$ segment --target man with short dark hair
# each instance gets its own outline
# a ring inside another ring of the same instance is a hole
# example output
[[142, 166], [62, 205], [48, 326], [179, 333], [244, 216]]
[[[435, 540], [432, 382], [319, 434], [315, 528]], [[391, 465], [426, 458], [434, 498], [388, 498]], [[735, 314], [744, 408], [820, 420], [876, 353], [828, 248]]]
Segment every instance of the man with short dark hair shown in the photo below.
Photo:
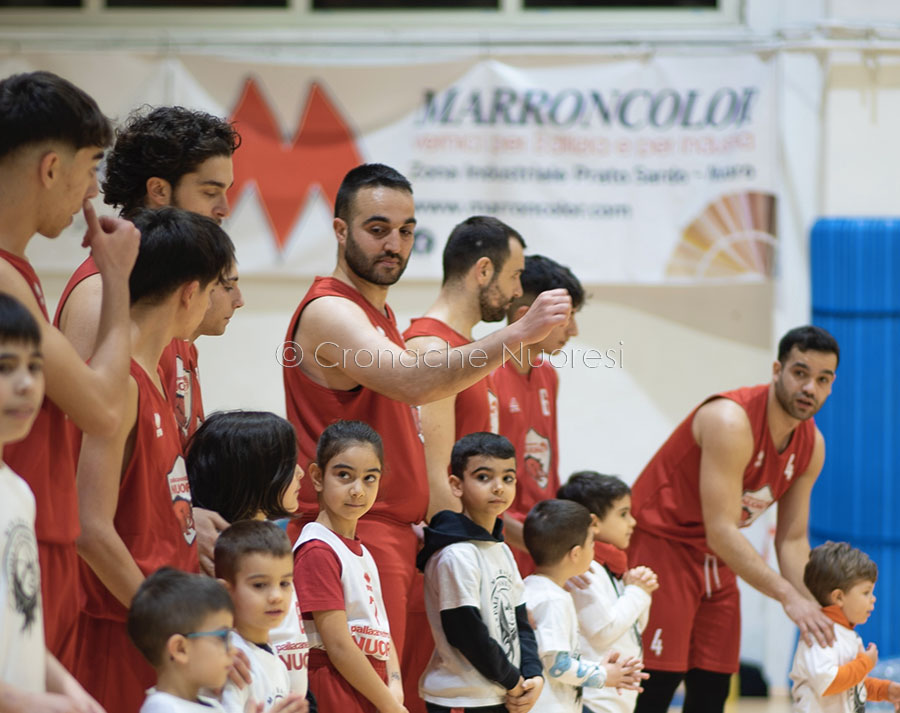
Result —
[[[416, 220], [411, 186], [399, 172], [380, 164], [366, 164], [349, 171], [338, 192], [333, 225], [338, 245], [337, 266], [330, 277], [318, 277], [290, 319], [283, 356], [287, 414], [297, 431], [301, 466], [306, 468], [315, 456], [316, 440], [327, 425], [337, 418], [366, 421], [381, 434], [385, 445], [385, 469], [375, 507], [359, 521], [357, 534], [372, 553], [379, 568], [391, 630], [401, 659], [406, 632], [406, 610], [413, 577], [417, 539], [411, 526], [423, 520], [428, 506], [428, 482], [424, 452], [412, 406], [445, 398], [477, 382], [502, 361], [506, 349], [541, 339], [570, 312], [570, 300], [566, 292], [554, 291], [540, 296], [531, 311], [520, 321], [477, 342], [420, 356], [406, 349], [391, 309], [386, 304], [388, 290], [402, 275], [412, 250]], [[301, 485], [301, 523], [315, 515], [317, 502], [311, 484]]]
[[[116, 141], [107, 158], [103, 187], [105, 203], [119, 208], [122, 216], [126, 218], [145, 208], [176, 207], [211, 218], [220, 224], [230, 211], [226, 193], [233, 182], [232, 154], [240, 145], [240, 136], [228, 121], [204, 112], [178, 107], [158, 107], [136, 110], [116, 133]], [[166, 394], [176, 416], [183, 446], [203, 420], [204, 414], [199, 377], [199, 359], [195, 341], [201, 335], [222, 335], [235, 311], [244, 304], [238, 281], [237, 262], [224, 271], [211, 295], [209, 310], [194, 334], [189, 339], [176, 339], [167, 347], [160, 361]], [[102, 287], [94, 260], [89, 256], [71, 276], [60, 298], [54, 322], [71, 341], [85, 359], [91, 354], [96, 338]], [[208, 574], [212, 574], [212, 548], [217, 534], [229, 524], [212, 511], [198, 509], [196, 513], [199, 536], [201, 562]]]
[[522, 318], [540, 293], [549, 289], [563, 289], [570, 295], [572, 307], [566, 321], [557, 325], [541, 342], [519, 348], [493, 375], [499, 401], [499, 431], [513, 443], [517, 454], [517, 489], [515, 501], [503, 515], [505, 534], [524, 578], [534, 571], [534, 564], [526, 549], [522, 534], [523, 522], [534, 505], [541, 501], [554, 498], [560, 483], [558, 470], [559, 448], [557, 421], [558, 376], [555, 368], [545, 356], [563, 348], [568, 340], [578, 334], [575, 314], [583, 305], [585, 294], [581, 283], [568, 268], [544, 256], [532, 255], [525, 258], [524, 270], [521, 276], [522, 294], [506, 309], [510, 325]]
[[[115, 430], [122, 417], [129, 358], [128, 277], [137, 254], [139, 234], [130, 221], [97, 217], [88, 200], [97, 195], [97, 166], [112, 137], [112, 129], [92, 98], [67, 81], [46, 71], [10, 76], [0, 82], [0, 289], [20, 300], [40, 324], [47, 392], [40, 412], [27, 438], [4, 449], [4, 461], [27, 481], [37, 501], [36, 528], [40, 560], [46, 639], [49, 650], [70, 670], [74, 665], [79, 603], [78, 562], [75, 544], [79, 528], [74, 462], [67, 425], [69, 420], [86, 433], [106, 436]], [[63, 334], [50, 324], [39, 279], [25, 256], [26, 248], [36, 232], [55, 239], [81, 209], [89, 226], [83, 242], [92, 250], [105, 292], [100, 304], [96, 342], [87, 365]]]
[[[709, 397], [683, 420], [638, 477], [632, 489], [632, 510], [637, 523], [629, 549], [629, 559], [650, 566], [658, 575], [660, 584], [643, 637], [644, 663], [650, 675], [635, 708], [640, 713], [665, 712], [680, 681], [686, 681], [685, 713], [721, 713], [728, 694], [730, 675], [738, 670], [740, 642], [740, 608], [737, 575], [764, 594], [779, 601], [807, 644], [830, 645], [834, 640], [833, 628], [802, 580], [810, 549], [807, 533], [810, 493], [824, 463], [824, 438], [812, 419], [830, 395], [839, 359], [839, 347], [833, 336], [819, 327], [807, 326], [789, 330], [780, 341], [770, 383], [723, 392]], [[779, 502], [774, 544], [781, 574], [767, 565], [738, 528], [748, 526], [774, 502]]]

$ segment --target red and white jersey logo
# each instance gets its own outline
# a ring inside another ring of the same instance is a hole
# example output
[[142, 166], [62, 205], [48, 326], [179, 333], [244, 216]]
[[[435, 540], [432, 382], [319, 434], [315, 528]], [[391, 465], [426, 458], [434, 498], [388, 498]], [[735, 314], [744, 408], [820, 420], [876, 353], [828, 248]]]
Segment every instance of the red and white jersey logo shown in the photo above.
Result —
[[192, 513], [192, 501], [189, 481], [187, 476], [184, 458], [180, 454], [176, 459], [171, 470], [168, 474], [167, 478], [175, 514], [181, 526], [183, 536], [188, 545], [193, 544], [196, 534]]
[[773, 493], [769, 485], [765, 485], [764, 487], [756, 491], [745, 491], [742, 496], [742, 507], [740, 527], [744, 527], [748, 526], [758, 518], [774, 501]]
[[541, 411], [543, 416], [547, 417], [551, 416], [551, 410], [549, 394], [547, 388], [539, 388], [539, 398], [541, 406]]
[[492, 391], [488, 390], [487, 394], [489, 411], [489, 422], [490, 432], [497, 434], [499, 433], [499, 401], [496, 395]]
[[525, 474], [533, 479], [541, 489], [546, 488], [549, 478], [549, 470], [551, 459], [551, 444], [549, 439], [540, 435], [531, 427], [525, 435], [524, 456], [524, 464]]
[[510, 413], [520, 413], [521, 411], [518, 401], [515, 397], [511, 397], [509, 403], [508, 408]]

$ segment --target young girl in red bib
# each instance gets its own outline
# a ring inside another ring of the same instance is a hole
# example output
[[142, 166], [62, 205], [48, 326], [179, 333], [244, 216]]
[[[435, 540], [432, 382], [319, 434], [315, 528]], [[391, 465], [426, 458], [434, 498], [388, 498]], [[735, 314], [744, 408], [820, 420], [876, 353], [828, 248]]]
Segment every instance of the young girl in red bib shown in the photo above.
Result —
[[295, 545], [295, 584], [304, 618], [312, 619], [306, 628], [310, 645], [309, 684], [322, 710], [346, 713], [406, 713], [398, 661], [392, 642], [377, 569], [371, 555], [356, 536], [357, 521], [374, 505], [382, 475], [384, 459], [381, 438], [369, 425], [358, 421], [338, 421], [325, 428], [318, 442], [315, 463], [310, 464], [309, 475], [317, 494], [319, 510], [317, 519], [304, 527]]

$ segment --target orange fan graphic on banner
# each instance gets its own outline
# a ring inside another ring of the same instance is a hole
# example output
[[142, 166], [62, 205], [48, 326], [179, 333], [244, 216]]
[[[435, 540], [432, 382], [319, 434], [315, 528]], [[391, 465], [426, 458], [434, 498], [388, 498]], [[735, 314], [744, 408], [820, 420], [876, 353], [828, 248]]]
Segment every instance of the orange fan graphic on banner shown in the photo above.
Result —
[[349, 170], [363, 162], [356, 145], [355, 137], [348, 123], [320, 85], [312, 83], [299, 125], [292, 142], [285, 142], [277, 118], [255, 80], [248, 78], [230, 119], [242, 136], [241, 148], [234, 154], [234, 182], [230, 197], [233, 204], [249, 184], [255, 183], [261, 204], [273, 232], [279, 251], [283, 249], [302, 212], [311, 189], [318, 188], [329, 203], [333, 205], [341, 180]]
[[771, 194], [751, 191], [722, 196], [711, 203], [686, 227], [666, 266], [666, 275], [673, 277], [727, 278], [742, 275], [772, 277], [776, 242], [776, 197]]

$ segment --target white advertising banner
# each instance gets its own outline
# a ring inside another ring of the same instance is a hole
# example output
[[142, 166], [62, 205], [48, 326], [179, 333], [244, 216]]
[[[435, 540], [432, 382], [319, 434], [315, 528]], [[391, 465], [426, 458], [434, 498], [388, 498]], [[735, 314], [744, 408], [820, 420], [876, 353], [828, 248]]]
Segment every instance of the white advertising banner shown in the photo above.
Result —
[[[364, 160], [388, 163], [406, 175], [413, 184], [418, 222], [415, 252], [405, 275], [428, 280], [441, 278], [441, 251], [452, 226], [470, 215], [487, 214], [500, 218], [522, 234], [531, 253], [542, 253], [572, 267], [588, 283], [672, 283], [717, 280], [759, 280], [772, 276], [776, 244], [776, 85], [774, 63], [755, 54], [663, 55], [631, 59], [537, 56], [399, 65], [360, 62], [323, 65], [263, 62], [206, 55], [181, 55], [172, 59], [127, 52], [22, 54], [0, 62], [0, 74], [39, 68], [59, 72], [94, 95], [107, 113], [120, 120], [139, 105], [177, 103], [231, 117], [244, 138], [235, 158], [235, 184], [231, 192], [233, 212], [225, 226], [236, 242], [243, 273], [309, 275], [331, 272], [335, 255], [330, 213], [338, 184], [346, 171]], [[64, 246], [36, 245], [31, 258], [39, 268], [73, 267], [71, 240]]]

